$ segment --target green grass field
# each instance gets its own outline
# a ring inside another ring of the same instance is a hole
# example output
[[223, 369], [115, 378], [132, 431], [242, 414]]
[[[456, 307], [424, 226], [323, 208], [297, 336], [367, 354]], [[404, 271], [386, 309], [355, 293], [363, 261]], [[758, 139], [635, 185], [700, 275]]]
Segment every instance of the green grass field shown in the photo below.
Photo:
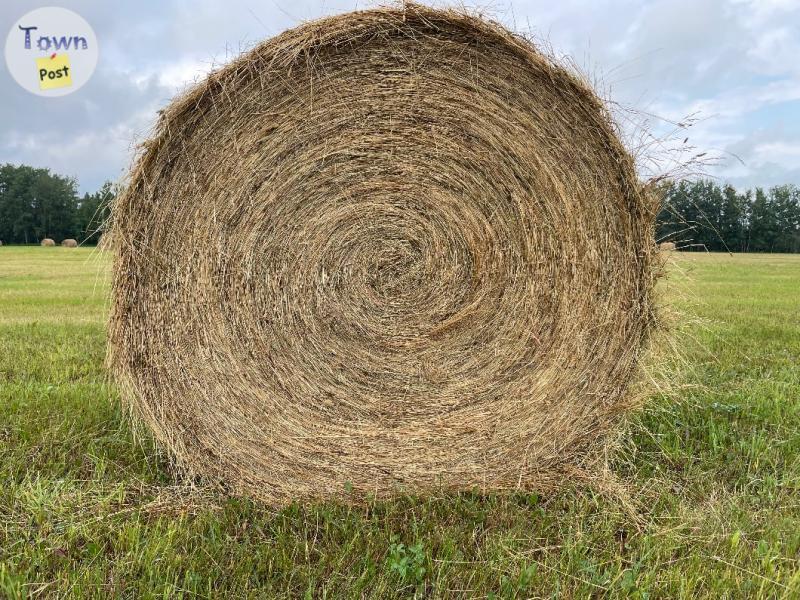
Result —
[[470, 494], [400, 499], [355, 509], [340, 505], [291, 506], [277, 513], [243, 499], [231, 499], [175, 479], [146, 434], [133, 431], [103, 370], [108, 258], [84, 249], [1, 247], [0, 252], [0, 597], [316, 597], [462, 597], [799, 598], [800, 588], [800, 256], [677, 255], [662, 292], [691, 319], [684, 329], [682, 358], [667, 359], [671, 391], [652, 395], [643, 412], [628, 423], [613, 467], [638, 498], [638, 515], [624, 510], [622, 502], [577, 488], [546, 496], [481, 497]]

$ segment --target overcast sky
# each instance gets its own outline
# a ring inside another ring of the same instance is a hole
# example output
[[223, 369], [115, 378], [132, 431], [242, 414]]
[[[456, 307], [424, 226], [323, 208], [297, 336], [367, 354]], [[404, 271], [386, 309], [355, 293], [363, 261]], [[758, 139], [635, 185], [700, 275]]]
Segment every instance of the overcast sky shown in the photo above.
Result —
[[[548, 41], [556, 55], [569, 55], [580, 68], [602, 82], [605, 95], [644, 114], [657, 115], [648, 125], [660, 134], [670, 129], [666, 123], [693, 115], [698, 122], [679, 138], [690, 137], [688, 145], [722, 158], [717, 165], [707, 167], [707, 173], [741, 187], [800, 182], [800, 0], [557, 0], [501, 0], [491, 3], [457, 3], [484, 7], [489, 15], [511, 27]], [[0, 162], [27, 163], [77, 178], [82, 192], [95, 190], [105, 179], [116, 180], [124, 174], [134, 144], [146, 136], [157, 112], [178, 91], [258, 41], [312, 18], [370, 6], [365, 0], [139, 0], [133, 3], [90, 0], [1, 0], [0, 31], [4, 37], [18, 18], [39, 6], [64, 6], [82, 15], [95, 29], [101, 50], [96, 73], [83, 88], [64, 98], [42, 98], [26, 92], [12, 80], [3, 60], [0, 66]]]

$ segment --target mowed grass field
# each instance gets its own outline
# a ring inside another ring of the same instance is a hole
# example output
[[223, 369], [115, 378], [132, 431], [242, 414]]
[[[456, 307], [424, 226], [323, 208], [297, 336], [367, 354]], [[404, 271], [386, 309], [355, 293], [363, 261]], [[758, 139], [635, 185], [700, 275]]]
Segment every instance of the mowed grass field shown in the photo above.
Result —
[[568, 489], [553, 495], [519, 494], [508, 498], [470, 494], [401, 499], [354, 508], [336, 504], [288, 507], [278, 513], [243, 499], [231, 499], [175, 478], [146, 434], [132, 428], [104, 371], [109, 256], [82, 249], [1, 247], [0, 252], [0, 597], [240, 598], [245, 597], [450, 597], [799, 598], [800, 586], [800, 255], [676, 255], [661, 292], [685, 317], [680, 357], [667, 350], [659, 361], [671, 375], [668, 387], [651, 395], [644, 410], [628, 423], [611, 467], [633, 491], [636, 512], [625, 510], [622, 502], [585, 489]]

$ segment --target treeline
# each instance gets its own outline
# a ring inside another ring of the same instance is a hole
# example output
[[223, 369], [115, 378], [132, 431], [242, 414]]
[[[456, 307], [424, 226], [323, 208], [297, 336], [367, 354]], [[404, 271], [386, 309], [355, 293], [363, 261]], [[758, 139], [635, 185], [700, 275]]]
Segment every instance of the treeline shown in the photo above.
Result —
[[[662, 208], [658, 216], [657, 240], [674, 242], [681, 250], [796, 253], [800, 251], [800, 189], [794, 185], [775, 186], [767, 190], [759, 188], [742, 192], [729, 185], [721, 185], [709, 180], [697, 180], [664, 185]], [[78, 196], [76, 180], [51, 173], [48, 169], [7, 164], [0, 167], [0, 241], [7, 244], [35, 244], [48, 236], [58, 242], [71, 237], [86, 245], [96, 243], [100, 235], [100, 229], [108, 217], [114, 189], [108, 181], [95, 193]]]
[[759, 188], [740, 192], [730, 185], [719, 185], [709, 179], [691, 182], [686, 181], [666, 186], [662, 208], [658, 217], [657, 240], [674, 242], [679, 249], [707, 251], [795, 253], [800, 252], [800, 190], [794, 185], [781, 185], [766, 190]]
[[7, 164], [0, 166], [0, 240], [5, 244], [35, 244], [46, 238], [51, 238], [60, 243], [63, 239], [72, 238], [86, 244], [95, 244], [101, 235], [100, 228], [108, 216], [112, 197], [112, 185], [109, 181], [93, 194], [79, 195], [76, 180], [51, 173], [48, 169], [39, 169], [24, 165], [18, 166]]

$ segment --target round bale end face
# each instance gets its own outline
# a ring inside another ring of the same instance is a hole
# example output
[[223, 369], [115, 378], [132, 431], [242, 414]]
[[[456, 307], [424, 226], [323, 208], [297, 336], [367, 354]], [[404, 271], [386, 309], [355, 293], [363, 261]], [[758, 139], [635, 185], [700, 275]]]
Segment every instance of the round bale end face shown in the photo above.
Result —
[[54, 240], [49, 238], [45, 238], [41, 240], [40, 245], [44, 247], [52, 247], [56, 246], [56, 244]]
[[71, 248], [77, 248], [78, 244], [76, 240], [74, 239], [66, 239], [62, 241], [61, 245], [62, 247]]
[[653, 324], [654, 213], [601, 102], [587, 85], [502, 27], [458, 12], [410, 5], [349, 14], [306, 24], [260, 45], [169, 105], [114, 208], [113, 235], [116, 242], [109, 358], [126, 398], [184, 468], [275, 505], [300, 500], [442, 490], [552, 490], [586, 469], [630, 399], [628, 390]]

